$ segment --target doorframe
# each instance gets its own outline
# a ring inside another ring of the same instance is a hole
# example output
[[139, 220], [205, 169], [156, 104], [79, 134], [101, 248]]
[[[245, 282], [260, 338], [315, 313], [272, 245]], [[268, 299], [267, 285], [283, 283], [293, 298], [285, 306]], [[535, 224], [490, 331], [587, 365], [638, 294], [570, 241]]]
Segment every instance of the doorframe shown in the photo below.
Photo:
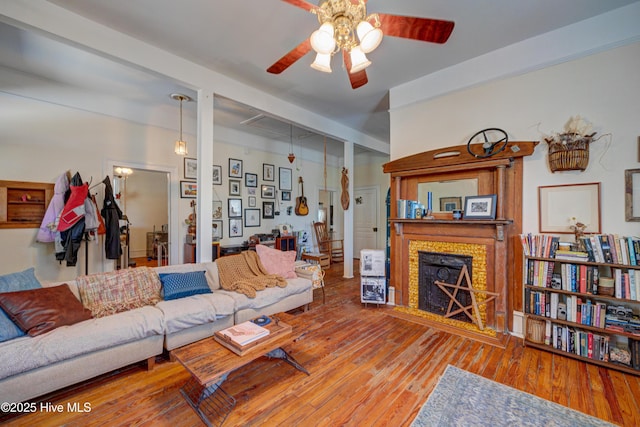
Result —
[[125, 161], [107, 160], [104, 173], [113, 179], [113, 171], [115, 166], [122, 166], [131, 168], [157, 172], [168, 173], [167, 191], [168, 215], [168, 226], [169, 230], [168, 239], [169, 255], [168, 264], [172, 265], [174, 261], [179, 259], [179, 244], [174, 244], [174, 239], [179, 239], [179, 210], [177, 200], [175, 209], [172, 209], [173, 201], [173, 195], [179, 194], [178, 183], [178, 168], [172, 166], [149, 164], [151, 163], [140, 163]]
[[[355, 206], [355, 201], [356, 195], [358, 191], [367, 190], [373, 190], [376, 195], [376, 203], [375, 210], [376, 216], [375, 220], [378, 231], [376, 234], [376, 247], [380, 247], [379, 234], [381, 229], [380, 224], [380, 185], [373, 185], [371, 186], [354, 187], [353, 202]], [[355, 235], [356, 231], [354, 226], [353, 235], [353, 241], [355, 245]], [[354, 258], [359, 257], [359, 252], [357, 255], [355, 252], [355, 247], [354, 248]]]

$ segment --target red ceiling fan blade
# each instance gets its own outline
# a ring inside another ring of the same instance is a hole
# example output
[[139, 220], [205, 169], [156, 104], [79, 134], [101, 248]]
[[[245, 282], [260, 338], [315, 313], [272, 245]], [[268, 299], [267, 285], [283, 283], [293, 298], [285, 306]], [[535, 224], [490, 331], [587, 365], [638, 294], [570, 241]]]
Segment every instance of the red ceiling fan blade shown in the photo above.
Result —
[[379, 13], [382, 31], [386, 35], [442, 44], [447, 41], [454, 27], [454, 22], [434, 19], [413, 17], [394, 15]]
[[351, 85], [354, 90], [368, 83], [368, 79], [365, 69], [352, 74], [349, 71], [352, 65], [350, 57], [348, 53], [343, 49], [343, 58], [344, 62], [349, 78]]
[[286, 54], [275, 63], [268, 68], [267, 72], [274, 74], [280, 74], [298, 60], [308, 53], [311, 49], [311, 44], [308, 38]]
[[303, 0], [281, 0], [284, 1], [284, 2], [303, 9], [309, 11], [313, 10], [311, 9], [315, 9], [318, 7], [315, 5], [313, 5]]

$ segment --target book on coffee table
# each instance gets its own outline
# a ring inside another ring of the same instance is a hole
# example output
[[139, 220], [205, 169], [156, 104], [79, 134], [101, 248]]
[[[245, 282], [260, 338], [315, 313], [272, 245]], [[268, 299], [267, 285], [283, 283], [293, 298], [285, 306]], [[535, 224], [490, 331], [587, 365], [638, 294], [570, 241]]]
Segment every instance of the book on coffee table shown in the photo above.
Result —
[[247, 321], [225, 329], [218, 332], [226, 341], [230, 341], [239, 346], [244, 346], [269, 334], [269, 330], [250, 321]]
[[[253, 322], [249, 321], [228, 328], [214, 333], [214, 339], [222, 345], [238, 355], [242, 356], [251, 352], [259, 350], [264, 346], [269, 344], [273, 341], [277, 341], [283, 336], [291, 334], [292, 326], [280, 321], [273, 321], [264, 326], [255, 325]], [[251, 323], [248, 328], [254, 329], [254, 325], [257, 328], [265, 329], [267, 333], [245, 342], [245, 344], [240, 344], [238, 340], [234, 340], [229, 332], [246, 323]]]

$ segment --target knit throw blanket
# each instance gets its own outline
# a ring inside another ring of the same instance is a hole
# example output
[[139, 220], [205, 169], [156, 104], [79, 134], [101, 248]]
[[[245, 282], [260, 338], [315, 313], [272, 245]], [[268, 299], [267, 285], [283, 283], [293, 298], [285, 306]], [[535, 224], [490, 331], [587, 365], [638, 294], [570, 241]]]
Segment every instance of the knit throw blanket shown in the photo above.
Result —
[[255, 251], [244, 251], [237, 255], [233, 255], [219, 258], [217, 260], [220, 283], [222, 289], [241, 293], [250, 298], [256, 298], [256, 291], [264, 289], [268, 287], [287, 287], [287, 280], [278, 275], [268, 273], [260, 261], [259, 257]]

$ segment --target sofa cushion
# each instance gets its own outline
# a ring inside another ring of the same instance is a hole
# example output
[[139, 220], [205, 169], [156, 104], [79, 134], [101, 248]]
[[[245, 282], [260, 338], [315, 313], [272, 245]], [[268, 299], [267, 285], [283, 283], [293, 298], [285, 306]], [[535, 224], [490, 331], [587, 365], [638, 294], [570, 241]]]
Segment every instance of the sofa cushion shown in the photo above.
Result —
[[63, 326], [44, 334], [34, 337], [24, 336], [8, 342], [0, 343], [0, 359], [11, 363], [0, 363], [0, 379], [82, 355], [127, 343], [137, 341], [150, 336], [163, 335], [164, 329], [162, 312], [154, 307], [147, 306], [131, 310], [106, 317], [90, 319], [70, 326]]
[[[33, 267], [23, 271], [0, 276], [0, 292], [11, 292], [41, 288], [42, 286], [35, 276]], [[6, 341], [21, 336], [25, 335], [24, 331], [19, 328], [5, 313], [4, 311], [0, 310], [0, 342]]]
[[249, 298], [245, 295], [237, 292], [221, 290], [216, 292], [224, 293], [234, 299], [235, 303], [236, 311], [248, 308], [259, 309], [276, 303], [291, 295], [303, 293], [311, 288], [312, 284], [310, 280], [302, 278], [297, 278], [293, 279], [287, 279], [287, 287], [273, 287], [258, 291], [255, 298]]
[[154, 305], [161, 300], [161, 283], [157, 274], [153, 269], [146, 267], [129, 268], [106, 273], [101, 273], [78, 277], [76, 280], [83, 305], [91, 311], [94, 317], [102, 317], [148, 305]]
[[227, 295], [216, 292], [215, 293], [201, 294], [175, 300], [161, 301], [155, 306], [163, 312], [166, 331], [167, 335], [173, 333], [192, 327], [215, 321], [220, 318], [234, 315], [235, 301]]
[[173, 300], [195, 295], [203, 294], [212, 292], [207, 282], [205, 275], [205, 271], [194, 271], [196, 272], [178, 273], [161, 273], [159, 276], [163, 289], [164, 300]]
[[20, 328], [31, 336], [36, 336], [47, 332], [61, 326], [74, 324], [91, 318], [91, 312], [85, 308], [69, 289], [68, 285], [64, 284], [60, 286], [13, 292], [0, 293], [0, 306]]
[[283, 251], [271, 248], [267, 246], [258, 244], [256, 247], [256, 251], [265, 270], [270, 274], [275, 274], [284, 277], [285, 279], [289, 279], [297, 277], [295, 273], [295, 267], [296, 251]]

